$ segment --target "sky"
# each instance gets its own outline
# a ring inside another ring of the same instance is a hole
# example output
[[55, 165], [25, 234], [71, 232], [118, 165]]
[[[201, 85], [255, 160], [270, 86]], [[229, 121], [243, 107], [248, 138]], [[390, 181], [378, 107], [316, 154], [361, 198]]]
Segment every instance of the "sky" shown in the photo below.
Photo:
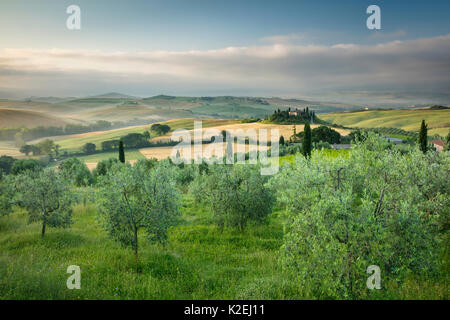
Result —
[[[149, 96], [159, 94], [186, 95], [225, 95], [274, 96], [355, 102], [413, 103], [450, 102], [450, 1], [357, 0], [327, 1], [181, 0], [146, 1], [138, 0], [2, 0], [0, 4], [0, 98], [18, 96], [83, 96], [115, 91], [138, 96]], [[369, 30], [366, 25], [368, 5], [377, 4], [381, 10], [381, 30]], [[66, 8], [71, 5], [78, 5], [81, 10], [81, 30], [68, 30]]]

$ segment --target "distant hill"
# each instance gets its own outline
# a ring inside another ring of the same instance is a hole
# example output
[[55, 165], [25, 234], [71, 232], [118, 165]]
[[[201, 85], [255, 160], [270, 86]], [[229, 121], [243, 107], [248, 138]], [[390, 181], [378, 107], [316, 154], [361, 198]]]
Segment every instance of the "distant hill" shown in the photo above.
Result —
[[26, 110], [0, 108], [0, 128], [13, 127], [25, 127], [48, 126], [62, 126], [67, 123], [63, 120], [43, 113]]
[[329, 122], [350, 127], [370, 128], [385, 127], [389, 127], [398, 128], [409, 131], [419, 131], [422, 120], [425, 120], [428, 125], [430, 135], [437, 134], [442, 136], [446, 136], [450, 128], [450, 108], [428, 108], [426, 109], [412, 109], [369, 110], [363, 111], [332, 113], [321, 115], [320, 118]]
[[135, 99], [136, 97], [120, 93], [112, 92], [110, 93], [109, 93], [98, 95], [87, 97], [90, 98], [103, 98], [120, 99]]
[[39, 102], [54, 103], [71, 100], [76, 99], [75, 97], [67, 97], [63, 98], [59, 97], [51, 97], [53, 96], [45, 97], [37, 97], [34, 96], [24, 99], [24, 101], [29, 102]]
[[129, 124], [140, 124], [144, 121], [151, 122], [185, 118], [205, 118], [228, 119], [263, 118], [278, 109], [284, 110], [308, 107], [318, 115], [325, 113], [360, 109], [361, 106], [346, 104], [271, 97], [202, 96], [198, 97], [160, 95], [144, 98], [139, 98], [116, 92], [111, 92], [94, 96], [71, 99], [61, 99], [52, 97], [42, 98], [31, 97], [31, 100], [23, 101], [0, 100], [0, 107], [37, 111], [75, 123], [85, 123], [99, 120], [118, 121], [125, 122]]

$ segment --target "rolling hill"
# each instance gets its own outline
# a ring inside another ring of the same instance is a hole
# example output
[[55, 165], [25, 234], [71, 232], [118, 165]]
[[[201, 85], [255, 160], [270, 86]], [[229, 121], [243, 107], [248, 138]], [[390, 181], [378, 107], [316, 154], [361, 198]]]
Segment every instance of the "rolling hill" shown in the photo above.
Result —
[[[360, 111], [360, 106], [338, 103], [332, 103], [294, 99], [255, 97], [237, 97], [233, 96], [197, 97], [160, 95], [144, 98], [139, 98], [120, 93], [111, 92], [101, 95], [72, 99], [35, 98], [36, 101], [27, 99], [22, 101], [6, 100], [0, 100], [0, 108], [11, 110], [1, 114], [0, 127], [9, 126], [63, 125], [67, 123], [73, 123], [86, 124], [100, 120], [106, 120], [112, 122], [121, 122], [123, 126], [135, 126], [176, 119], [190, 118], [205, 119], [227, 119], [262, 118], [278, 109], [291, 109], [308, 107], [316, 112], [320, 118], [334, 123], [351, 127], [393, 127], [411, 131], [417, 131], [423, 118], [429, 123], [430, 135], [437, 133], [443, 136], [447, 134], [450, 122], [449, 109], [430, 108], [426, 109], [404, 109]], [[13, 110], [24, 113], [14, 113]]]
[[109, 93], [103, 94], [95, 96], [90, 97], [93, 98], [104, 98], [121, 99], [135, 99], [136, 97], [120, 93], [115, 92], [111, 92]]
[[275, 109], [302, 108], [307, 106], [318, 113], [359, 109], [359, 106], [334, 103], [325, 103], [295, 99], [223, 96], [211, 97], [194, 97], [159, 95], [146, 98], [137, 98], [125, 94], [112, 92], [100, 95], [71, 99], [49, 97], [45, 98], [33, 97], [20, 101], [8, 100], [0, 100], [0, 107], [12, 109], [30, 110], [48, 114], [72, 122], [85, 123], [100, 120], [117, 121], [126, 122], [130, 125], [143, 124], [142, 121], [154, 122], [182, 118], [224, 118], [228, 119], [264, 117], [273, 113]]
[[0, 108], [0, 128], [13, 127], [26, 127], [49, 126], [64, 126], [67, 122], [59, 118], [43, 113], [33, 111], [4, 108]]
[[421, 109], [407, 110], [403, 109], [397, 110], [375, 110], [348, 112], [344, 112], [324, 114], [320, 116], [322, 119], [332, 123], [350, 127], [370, 128], [385, 127], [391, 127], [398, 128], [409, 131], [419, 131], [421, 122], [424, 119], [428, 125], [428, 131], [429, 135], [438, 134], [445, 137], [448, 133], [450, 128], [450, 109], [437, 109], [427, 108]]

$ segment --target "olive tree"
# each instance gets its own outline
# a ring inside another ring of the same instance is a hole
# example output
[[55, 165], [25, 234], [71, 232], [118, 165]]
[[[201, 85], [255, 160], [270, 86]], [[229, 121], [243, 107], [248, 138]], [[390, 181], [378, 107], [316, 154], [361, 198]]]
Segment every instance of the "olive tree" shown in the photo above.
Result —
[[72, 207], [73, 199], [72, 194], [67, 184], [61, 175], [51, 168], [47, 168], [40, 171], [27, 171], [17, 176], [15, 180], [15, 189], [17, 192], [17, 201], [18, 205], [26, 209], [29, 214], [29, 222], [42, 221], [42, 230], [41, 234], [44, 238], [47, 226], [52, 227], [67, 227], [71, 225], [72, 221]]
[[124, 245], [132, 248], [137, 262], [138, 256], [138, 230], [145, 229], [148, 240], [162, 242], [167, 239], [167, 232], [169, 227], [174, 225], [179, 214], [180, 196], [175, 183], [176, 175], [174, 168], [166, 163], [158, 163], [149, 170], [142, 161], [133, 167], [129, 164], [116, 163], [106, 175], [101, 177], [99, 182], [101, 186], [99, 193], [100, 210], [104, 226], [112, 238]]
[[270, 185], [276, 189], [280, 203], [287, 208], [286, 231], [280, 257], [288, 268], [293, 268], [306, 291], [314, 298], [359, 298], [367, 294], [365, 283], [367, 278], [366, 269], [370, 264], [380, 266], [384, 278], [400, 281], [412, 273], [427, 273], [437, 275], [440, 237], [439, 232], [439, 220], [448, 213], [450, 202], [449, 178], [450, 161], [448, 156], [437, 154], [424, 154], [415, 148], [410, 148], [409, 153], [404, 155], [388, 146], [382, 138], [370, 133], [363, 142], [356, 142], [349, 158], [328, 158], [321, 152], [316, 152], [311, 162], [299, 156], [294, 164], [283, 167], [279, 174], [270, 180]]
[[86, 165], [81, 161], [77, 158], [71, 158], [62, 162], [58, 167], [59, 170], [64, 179], [71, 182], [76, 186], [79, 187], [83, 186], [87, 186], [93, 183], [93, 178], [91, 173]]
[[[203, 198], [206, 203], [210, 206], [213, 213], [215, 222], [222, 228], [226, 226], [239, 229], [241, 232], [249, 222], [261, 223], [271, 211], [274, 198], [271, 190], [265, 186], [267, 180], [267, 176], [262, 176], [258, 166], [254, 165], [235, 165], [231, 166], [216, 166], [212, 168], [207, 176], [200, 174], [192, 184], [191, 194], [195, 190], [198, 194], [194, 196], [198, 199]], [[199, 178], [205, 181], [200, 183]]]

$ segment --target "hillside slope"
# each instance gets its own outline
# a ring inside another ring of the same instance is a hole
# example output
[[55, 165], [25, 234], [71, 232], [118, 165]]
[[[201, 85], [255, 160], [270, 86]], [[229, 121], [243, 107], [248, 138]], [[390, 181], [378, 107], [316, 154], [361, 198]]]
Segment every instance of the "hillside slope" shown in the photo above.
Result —
[[59, 118], [42, 113], [33, 111], [16, 109], [0, 108], [0, 128], [13, 127], [25, 127], [48, 126], [62, 126], [66, 124], [66, 122]]
[[428, 125], [430, 135], [437, 134], [442, 136], [446, 136], [450, 127], [450, 109], [435, 110], [429, 109], [423, 109], [407, 110], [401, 109], [399, 110], [375, 110], [351, 112], [332, 113], [320, 115], [321, 119], [337, 124], [352, 127], [370, 128], [383, 127], [391, 127], [398, 128], [409, 131], [419, 131], [421, 121], [425, 120]]

